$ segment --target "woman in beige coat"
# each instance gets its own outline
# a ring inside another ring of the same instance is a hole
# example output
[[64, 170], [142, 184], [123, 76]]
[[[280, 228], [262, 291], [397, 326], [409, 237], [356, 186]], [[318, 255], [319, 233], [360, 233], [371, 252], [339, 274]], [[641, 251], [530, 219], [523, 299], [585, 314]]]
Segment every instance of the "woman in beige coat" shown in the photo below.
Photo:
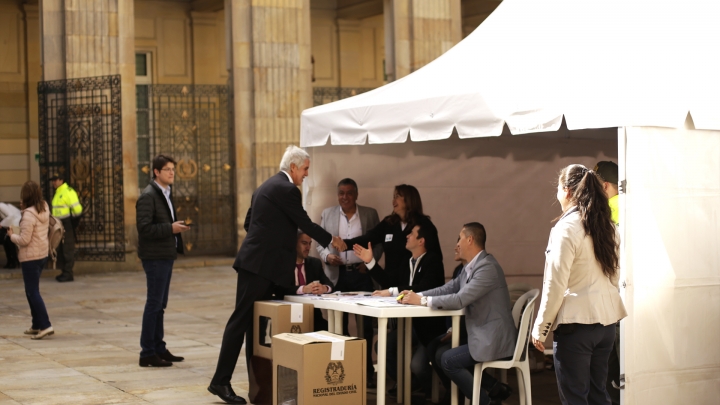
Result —
[[542, 299], [532, 334], [532, 341], [537, 349], [544, 351], [544, 341], [549, 332], [553, 330], [553, 344], [554, 362], [561, 402], [565, 405], [612, 404], [606, 389], [608, 361], [614, 343], [616, 323], [627, 315], [619, 293], [618, 285], [619, 253], [619, 237], [612, 221], [608, 200], [600, 183], [594, 172], [581, 165], [570, 165], [562, 170], [559, 177], [557, 197], [562, 207], [563, 213], [551, 232], [546, 254]]
[[7, 233], [11, 239], [19, 248], [19, 260], [21, 264], [26, 294], [32, 316], [32, 327], [23, 333], [33, 335], [32, 339], [41, 339], [54, 333], [44, 302], [40, 294], [39, 287], [40, 276], [48, 257], [48, 231], [50, 214], [48, 205], [43, 199], [39, 185], [31, 180], [22, 185], [21, 194], [21, 201], [22, 217], [20, 221], [20, 234], [14, 234], [10, 228]]

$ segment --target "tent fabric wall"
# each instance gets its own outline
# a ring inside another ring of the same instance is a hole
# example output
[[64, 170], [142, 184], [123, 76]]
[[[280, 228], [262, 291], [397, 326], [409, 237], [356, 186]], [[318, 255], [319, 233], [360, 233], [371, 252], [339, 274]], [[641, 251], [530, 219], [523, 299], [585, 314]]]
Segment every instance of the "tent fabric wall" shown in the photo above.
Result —
[[323, 209], [337, 204], [336, 187], [338, 180], [347, 177], [355, 179], [359, 186], [358, 204], [376, 208], [381, 218], [392, 212], [391, 199], [394, 185], [403, 183], [415, 185], [419, 189], [426, 214], [430, 215], [438, 230], [444, 257], [446, 276], [450, 276], [457, 263], [453, 262], [453, 250], [463, 223], [477, 221], [485, 224], [488, 235], [487, 249], [500, 261], [510, 282], [527, 282], [537, 287], [541, 286], [545, 250], [552, 222], [561, 212], [555, 197], [557, 174], [562, 167], [572, 163], [580, 163], [593, 167], [598, 160], [617, 160], [617, 128], [598, 130], [572, 131], [562, 130], [554, 133], [461, 140], [455, 137], [444, 141], [385, 145], [349, 146], [329, 146], [306, 149], [311, 155], [310, 175], [306, 180], [305, 205], [311, 218], [318, 222]]
[[626, 387], [624, 394], [624, 404], [715, 404], [720, 396], [720, 352], [718, 343], [720, 325], [720, 132], [683, 129], [645, 128], [626, 128], [625, 158], [621, 165], [627, 180], [627, 193], [621, 197], [621, 206], [625, 207], [621, 216], [625, 255], [623, 259], [626, 283], [625, 302], [630, 316], [623, 322]]

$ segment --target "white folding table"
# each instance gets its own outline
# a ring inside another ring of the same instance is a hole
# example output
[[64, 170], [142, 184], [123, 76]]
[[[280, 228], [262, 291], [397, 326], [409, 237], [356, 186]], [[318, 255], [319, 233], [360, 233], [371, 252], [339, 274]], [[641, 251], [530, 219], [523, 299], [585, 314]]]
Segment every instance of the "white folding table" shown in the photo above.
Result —
[[[338, 334], [343, 334], [343, 313], [349, 313], [364, 316], [370, 316], [378, 319], [377, 382], [377, 404], [385, 405], [387, 324], [389, 318], [398, 318], [398, 390], [397, 397], [398, 403], [411, 404], [410, 365], [410, 361], [412, 354], [412, 317], [423, 317], [452, 316], [452, 348], [457, 347], [459, 343], [460, 317], [464, 314], [464, 310], [434, 310], [428, 307], [409, 305], [381, 306], [370, 306], [359, 304], [364, 298], [355, 296], [348, 297], [324, 298], [309, 295], [285, 296], [285, 300], [293, 302], [313, 304], [315, 308], [328, 310], [328, 331]], [[457, 405], [457, 389], [453, 383], [451, 393], [452, 405]], [[371, 350], [372, 342], [368, 342], [368, 350]], [[368, 300], [377, 300], [369, 297]], [[401, 363], [403, 356], [405, 361]], [[400, 386], [404, 387], [401, 392]]]

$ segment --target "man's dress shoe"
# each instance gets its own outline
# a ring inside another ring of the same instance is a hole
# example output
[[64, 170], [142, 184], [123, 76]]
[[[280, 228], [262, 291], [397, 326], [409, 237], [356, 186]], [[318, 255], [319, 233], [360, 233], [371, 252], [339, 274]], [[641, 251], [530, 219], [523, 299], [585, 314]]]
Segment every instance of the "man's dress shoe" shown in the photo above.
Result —
[[236, 395], [232, 388], [230, 384], [226, 385], [220, 385], [210, 384], [208, 388], [209, 392], [221, 398], [225, 402], [229, 404], [247, 404], [247, 401], [241, 397]]
[[139, 360], [139, 365], [142, 367], [168, 367], [172, 366], [172, 363], [161, 358], [157, 355], [151, 355], [153, 356], [141, 357]]
[[169, 350], [165, 352], [157, 355], [159, 357], [164, 360], [170, 362], [182, 362], [184, 359], [184, 357], [175, 356], [171, 354]]

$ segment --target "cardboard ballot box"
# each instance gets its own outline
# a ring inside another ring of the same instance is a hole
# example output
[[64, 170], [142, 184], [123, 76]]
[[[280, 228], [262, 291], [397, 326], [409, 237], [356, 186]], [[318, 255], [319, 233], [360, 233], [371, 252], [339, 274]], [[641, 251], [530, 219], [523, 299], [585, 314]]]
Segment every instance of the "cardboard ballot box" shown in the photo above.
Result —
[[304, 333], [313, 331], [314, 323], [314, 306], [311, 304], [291, 303], [286, 301], [257, 301], [254, 305], [254, 326], [253, 355], [268, 359], [272, 359], [272, 339], [274, 335], [282, 333]]
[[285, 334], [275, 335], [273, 341], [273, 405], [335, 405], [341, 403], [345, 405], [366, 405], [366, 340], [333, 334], [325, 331], [302, 334]]

